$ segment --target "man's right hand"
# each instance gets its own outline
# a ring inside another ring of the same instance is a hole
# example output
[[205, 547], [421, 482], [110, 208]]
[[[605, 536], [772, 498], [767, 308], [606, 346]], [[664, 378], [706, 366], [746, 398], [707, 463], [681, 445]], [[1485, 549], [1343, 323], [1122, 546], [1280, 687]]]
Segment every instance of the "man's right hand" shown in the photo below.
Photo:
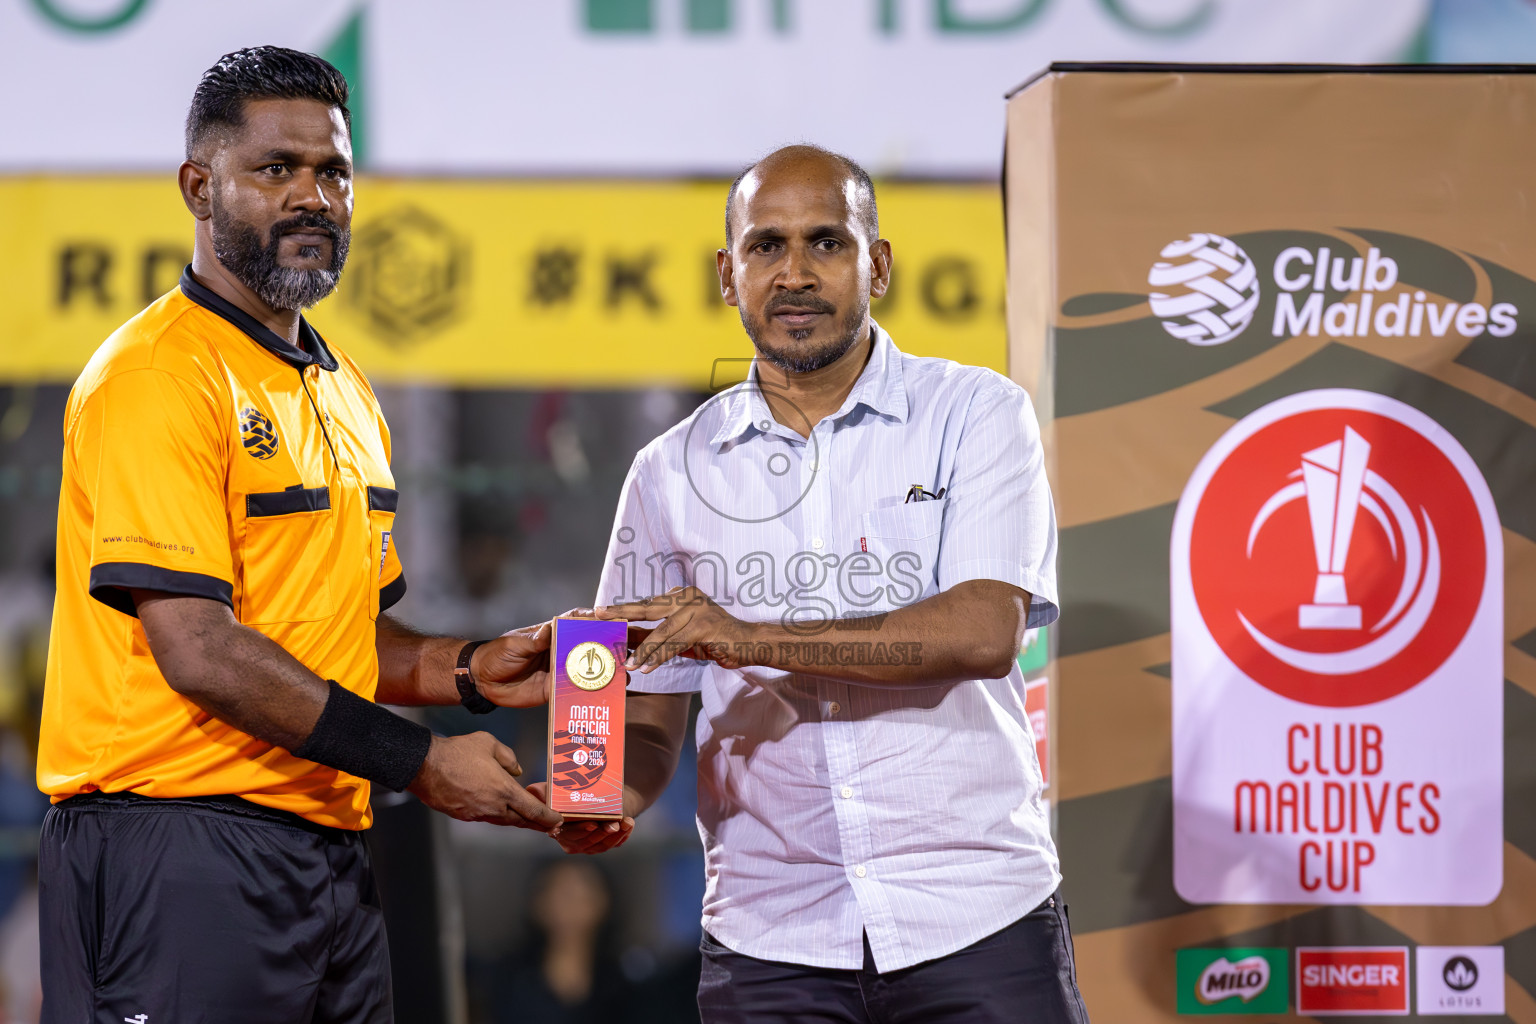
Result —
[[488, 733], [477, 732], [467, 735], [450, 737], [434, 736], [425, 762], [409, 790], [430, 807], [461, 820], [482, 821], [527, 828], [545, 832], [561, 824], [565, 820], [514, 780], [522, 771], [514, 752]]

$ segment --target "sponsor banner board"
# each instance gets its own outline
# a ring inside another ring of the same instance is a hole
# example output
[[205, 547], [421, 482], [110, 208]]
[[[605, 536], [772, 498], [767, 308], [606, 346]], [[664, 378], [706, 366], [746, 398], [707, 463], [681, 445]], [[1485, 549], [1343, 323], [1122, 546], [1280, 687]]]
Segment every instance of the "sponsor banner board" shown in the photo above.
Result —
[[1408, 951], [1406, 947], [1342, 947], [1301, 947], [1297, 949], [1297, 987], [1296, 1010], [1298, 1015], [1342, 1016], [1369, 1015], [1376, 1016], [1407, 1015], [1409, 1011], [1409, 978]]
[[[511, 387], [717, 386], [738, 380], [752, 351], [735, 310], [721, 301], [715, 270], [727, 183], [551, 182], [363, 178], [359, 180], [350, 256], [338, 292], [315, 308], [310, 318], [326, 338], [358, 360], [375, 381]], [[170, 174], [148, 177], [0, 178], [0, 287], [6, 343], [0, 347], [0, 378], [70, 381], [111, 331], [176, 282], [190, 256], [192, 225]], [[1004, 262], [997, 189], [977, 184], [889, 184], [879, 188], [882, 234], [893, 241], [893, 288], [871, 310], [904, 350], [1002, 369], [1005, 362], [1003, 308]]]
[[1417, 1016], [1454, 1016], [1503, 1015], [1505, 1011], [1505, 949], [1501, 946], [1458, 947], [1421, 945], [1415, 949], [1416, 997]]
[[1445, 944], [1468, 935], [1515, 935], [1536, 894], [1536, 834], [1525, 826], [1536, 788], [1536, 431], [1536, 210], [1517, 201], [1536, 151], [1522, 113], [1536, 103], [1536, 75], [1509, 70], [1272, 70], [1068, 65], [1055, 68], [1010, 98], [1006, 177], [1010, 374], [1036, 396], [1061, 528], [1062, 617], [1052, 628], [1054, 834], [1071, 877], [1077, 962], [1090, 1013], [1116, 1020], [1155, 1020], [1174, 1011], [1170, 979], [1144, 949]]
[[1217, 949], [1179, 949], [1176, 955], [1177, 1013], [1196, 1015], [1225, 1014], [1251, 1014], [1284, 1015], [1289, 1006], [1289, 950], [1282, 948], [1238, 948]]
[[[0, 168], [120, 170], [164, 166], [181, 158], [181, 123], [198, 77], [219, 55], [241, 46], [270, 42], [325, 52], [353, 75], [371, 168], [396, 173], [564, 174], [730, 174], [776, 144], [808, 139], [848, 152], [878, 173], [996, 176], [1001, 130], [997, 107], [1004, 92], [1059, 54], [1081, 59], [1377, 62], [1404, 59], [1425, 19], [1428, 0], [1292, 0], [1282, 5], [1223, 0], [564, 0], [535, 3], [446, 0], [430, 4], [348, 0], [277, 0], [259, 5], [170, 0], [21, 0], [0, 5], [0, 93], [31, 97], [39, 80], [50, 82], [47, 102], [9, 102], [0, 107]], [[785, 103], [776, 83], [812, 79], [827, 103]], [[879, 101], [867, 101], [871, 76], [879, 80]]]

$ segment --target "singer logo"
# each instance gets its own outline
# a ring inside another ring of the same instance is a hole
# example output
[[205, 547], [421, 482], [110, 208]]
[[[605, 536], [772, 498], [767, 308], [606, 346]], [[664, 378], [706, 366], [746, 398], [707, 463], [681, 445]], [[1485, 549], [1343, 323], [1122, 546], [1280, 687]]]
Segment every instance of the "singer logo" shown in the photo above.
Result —
[[1319, 391], [1291, 397], [1286, 413], [1250, 416], [1224, 438], [1225, 455], [1198, 499], [1190, 546], [1191, 572], [1199, 611], [1217, 644], [1245, 674], [1277, 694], [1316, 705], [1347, 707], [1379, 702], [1413, 687], [1436, 670], [1457, 647], [1472, 622], [1482, 592], [1486, 559], [1478, 508], [1443, 430], [1410, 406], [1366, 392]]
[[1408, 1014], [1408, 951], [1406, 947], [1348, 947], [1314, 948], [1300, 947], [1297, 951], [1298, 992], [1296, 1010], [1298, 1015], [1358, 1015], [1362, 1014], [1403, 1015]]

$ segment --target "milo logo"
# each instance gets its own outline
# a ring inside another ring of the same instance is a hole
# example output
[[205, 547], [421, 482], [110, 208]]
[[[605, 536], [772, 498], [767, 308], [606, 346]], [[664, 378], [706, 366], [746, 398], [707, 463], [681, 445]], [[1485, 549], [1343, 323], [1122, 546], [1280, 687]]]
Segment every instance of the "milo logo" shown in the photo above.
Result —
[[1244, 949], [1186, 949], [1177, 951], [1177, 972], [1178, 982], [1177, 1009], [1180, 1014], [1284, 1014], [1288, 1007], [1289, 975], [1287, 950], [1279, 948], [1248, 948]]
[[1270, 970], [1268, 962], [1261, 956], [1251, 956], [1234, 963], [1223, 957], [1208, 965], [1201, 974], [1196, 989], [1196, 998], [1208, 1005], [1234, 997], [1240, 998], [1245, 1004], [1266, 991], [1270, 982]]

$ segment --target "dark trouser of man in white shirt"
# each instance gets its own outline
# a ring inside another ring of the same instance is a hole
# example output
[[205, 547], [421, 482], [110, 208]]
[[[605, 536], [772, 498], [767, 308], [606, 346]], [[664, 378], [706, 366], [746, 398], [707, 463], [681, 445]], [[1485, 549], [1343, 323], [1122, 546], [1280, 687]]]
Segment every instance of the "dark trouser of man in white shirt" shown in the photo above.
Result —
[[921, 1024], [950, 1021], [977, 1024], [1087, 1024], [1088, 1016], [1076, 987], [1072, 943], [1063, 904], [1055, 894], [1024, 918], [954, 954], [884, 974], [877, 972], [866, 938], [863, 968], [854, 972], [759, 960], [730, 951], [705, 932], [701, 946], [703, 959], [698, 1000], [702, 1019], [715, 1024], [805, 1024], [809, 1021], [849, 1024]]

